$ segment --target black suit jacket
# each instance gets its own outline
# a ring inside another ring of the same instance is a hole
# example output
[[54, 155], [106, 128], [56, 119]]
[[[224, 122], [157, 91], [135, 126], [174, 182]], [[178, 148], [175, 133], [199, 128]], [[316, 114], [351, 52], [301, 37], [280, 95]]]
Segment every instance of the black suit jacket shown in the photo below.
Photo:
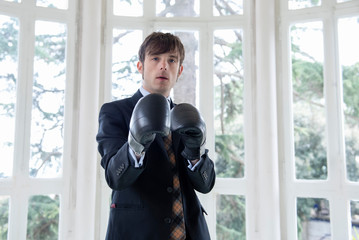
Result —
[[[101, 109], [99, 116], [99, 130], [97, 135], [98, 149], [102, 157], [101, 164], [104, 169], [107, 183], [113, 190], [107, 234], [107, 239], [112, 240], [165, 240], [169, 239], [172, 207], [172, 184], [173, 174], [167, 154], [161, 137], [157, 136], [146, 152], [143, 166], [135, 169], [133, 161], [129, 155], [129, 147], [127, 142], [129, 130], [129, 124], [133, 109], [137, 102], [143, 96], [138, 90], [132, 97], [104, 104]], [[204, 211], [194, 190], [204, 193], [208, 193], [214, 187], [215, 179], [214, 164], [207, 154], [208, 150], [194, 172], [187, 168], [187, 161], [180, 154], [184, 147], [179, 135], [173, 132], [172, 137], [174, 150], [182, 191], [187, 238], [195, 240], [209, 240], [210, 238], [206, 222], [203, 215]]]

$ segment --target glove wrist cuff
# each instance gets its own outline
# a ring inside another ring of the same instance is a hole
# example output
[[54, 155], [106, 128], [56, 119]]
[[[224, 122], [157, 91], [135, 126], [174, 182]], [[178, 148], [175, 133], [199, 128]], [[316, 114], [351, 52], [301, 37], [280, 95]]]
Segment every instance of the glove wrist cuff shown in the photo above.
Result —
[[129, 147], [133, 150], [136, 155], [143, 155], [141, 154], [145, 151], [145, 147], [143, 145], [136, 141], [136, 139], [132, 136], [131, 132], [129, 132], [128, 141]]
[[200, 159], [200, 158], [204, 153], [205, 155], [205, 148], [203, 144], [201, 147], [193, 149], [185, 147], [181, 154], [184, 158], [191, 161], [192, 160]]

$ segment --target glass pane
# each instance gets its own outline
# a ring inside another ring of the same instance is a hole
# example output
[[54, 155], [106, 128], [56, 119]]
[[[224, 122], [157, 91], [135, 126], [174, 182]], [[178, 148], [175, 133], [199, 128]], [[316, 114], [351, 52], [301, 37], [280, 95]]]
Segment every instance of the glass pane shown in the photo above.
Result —
[[142, 16], [143, 14], [143, 0], [134, 0], [130, 1], [126, 0], [113, 0], [113, 11], [114, 15], [123, 16], [135, 16], [133, 17]]
[[214, 33], [214, 44], [213, 48], [214, 68], [214, 111], [215, 131], [216, 171], [218, 177], [244, 177], [244, 126], [243, 107], [244, 94], [243, 61], [242, 51], [243, 35], [242, 30], [216, 30]]
[[359, 239], [359, 201], [352, 201], [350, 202], [351, 208], [351, 216], [352, 234], [352, 239], [355, 240]]
[[156, 15], [160, 17], [195, 17], [199, 15], [199, 4], [200, 0], [182, 1], [184, 0], [170, 0], [172, 1], [164, 0], [156, 0]]
[[[183, 71], [173, 89], [172, 94], [173, 101], [178, 104], [179, 103], [189, 103], [197, 107], [198, 96], [197, 87], [199, 76], [199, 71], [198, 73], [199, 65], [199, 36], [197, 31], [172, 31], [171, 33], [179, 37], [184, 46], [185, 50], [185, 58], [183, 64]], [[161, 32], [166, 32], [165, 30]]]
[[359, 38], [359, 17], [347, 18], [339, 19], [338, 24], [339, 55], [342, 73], [343, 95], [344, 123], [345, 145], [347, 176], [350, 181], [359, 181], [359, 99], [358, 95], [359, 91], [359, 44], [358, 46]]
[[352, 1], [353, 0], [337, 0], [338, 3], [340, 3]]
[[213, 15], [215, 16], [219, 16], [238, 15], [243, 15], [243, 0], [229, 0], [231, 1], [225, 0], [214, 0], [213, 11]]
[[1, 154], [0, 165], [0, 178], [5, 178], [12, 175], [14, 145], [15, 123], [16, 90], [18, 61], [18, 46], [19, 24], [17, 19], [1, 15], [0, 16], [0, 133], [0, 150]]
[[36, 40], [35, 47], [34, 72], [33, 93], [32, 111], [31, 132], [31, 148], [30, 171], [30, 176], [35, 177], [59, 177], [62, 173], [63, 134], [65, 90], [66, 74], [65, 56], [66, 48], [66, 25], [52, 22], [37, 21], [35, 27]]
[[58, 239], [59, 213], [59, 195], [34, 195], [29, 200], [28, 210], [27, 229], [27, 240], [36, 240], [40, 239], [45, 240], [53, 240]]
[[311, 23], [297, 24], [292, 26], [290, 31], [292, 51], [291, 53], [292, 61], [293, 107], [294, 131], [296, 174], [297, 179], [327, 179], [326, 134], [326, 122], [324, 90], [323, 73], [323, 34], [321, 22], [309, 22]]
[[20, 3], [22, 1], [20, 0], [5, 0], [3, 1], [11, 2], [15, 2]]
[[0, 239], [7, 239], [8, 231], [9, 212], [9, 197], [7, 196], [0, 196]]
[[63, 9], [67, 9], [68, 7], [68, 0], [37, 0], [36, 3], [37, 6], [44, 7], [54, 8]]
[[216, 231], [217, 239], [222, 240], [246, 240], [246, 224], [245, 211], [246, 213], [245, 199], [243, 196], [229, 195], [217, 195], [216, 219], [217, 221], [216, 227]]
[[288, 0], [288, 8], [291, 10], [307, 8], [318, 6], [321, 6], [321, 0]]
[[329, 201], [325, 199], [313, 198], [297, 198], [297, 222], [298, 240], [315, 240], [319, 239], [326, 240], [330, 240], [331, 238], [330, 216], [329, 209]]
[[142, 42], [142, 31], [138, 30], [128, 30], [114, 29], [113, 32], [112, 60], [112, 100], [120, 99], [131, 96], [137, 91], [140, 85], [142, 78], [141, 74], [137, 70], [138, 55], [138, 51]]

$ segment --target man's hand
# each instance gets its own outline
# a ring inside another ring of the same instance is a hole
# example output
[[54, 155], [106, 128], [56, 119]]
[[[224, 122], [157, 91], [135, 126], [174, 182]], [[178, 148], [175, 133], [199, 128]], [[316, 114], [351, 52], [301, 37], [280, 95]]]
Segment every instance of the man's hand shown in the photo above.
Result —
[[162, 136], [168, 136], [170, 129], [170, 118], [169, 120], [170, 110], [169, 105], [166, 98], [159, 94], [149, 94], [138, 101], [133, 111], [130, 122], [130, 129], [128, 139], [129, 147], [134, 151], [137, 156], [140, 155], [147, 150], [155, 138], [156, 134], [160, 134]]
[[183, 103], [178, 105], [177, 105], [172, 109], [170, 114], [171, 118], [171, 130], [179, 133], [182, 137], [185, 147], [181, 154], [185, 158], [191, 161], [196, 162], [200, 157], [204, 152], [204, 148], [206, 137], [206, 125], [199, 112], [195, 107], [190, 104]]

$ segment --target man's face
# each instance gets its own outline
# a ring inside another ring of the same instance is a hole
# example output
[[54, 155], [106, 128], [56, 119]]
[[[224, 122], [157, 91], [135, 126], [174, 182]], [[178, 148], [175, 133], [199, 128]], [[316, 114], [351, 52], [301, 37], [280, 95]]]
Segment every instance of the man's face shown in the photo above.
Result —
[[166, 53], [154, 55], [150, 55], [146, 54], [144, 62], [138, 62], [137, 67], [138, 71], [142, 74], [143, 80], [143, 85], [144, 89], [151, 93], [158, 93], [168, 97], [179, 76], [182, 74], [183, 67], [179, 62], [179, 55], [176, 51], [171, 53]]

